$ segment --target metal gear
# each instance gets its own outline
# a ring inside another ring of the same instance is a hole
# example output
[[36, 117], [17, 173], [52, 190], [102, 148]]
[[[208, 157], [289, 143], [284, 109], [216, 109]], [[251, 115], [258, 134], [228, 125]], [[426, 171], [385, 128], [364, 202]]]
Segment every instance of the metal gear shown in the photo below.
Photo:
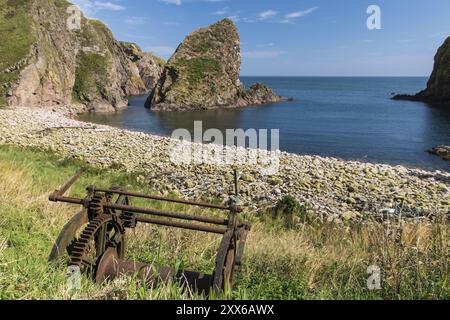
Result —
[[90, 219], [94, 218], [102, 214], [107, 213], [105, 212], [104, 211], [104, 205], [107, 201], [106, 195], [102, 194], [95, 194], [89, 203], [88, 212]]
[[[114, 216], [102, 214], [93, 218], [84, 230], [80, 236], [74, 243], [71, 249], [69, 265], [81, 267], [88, 267], [95, 268], [98, 258], [110, 247], [115, 247], [119, 257], [122, 257], [124, 252], [124, 229], [121, 223], [116, 220]], [[95, 242], [95, 257], [89, 256], [92, 250], [91, 244]], [[102, 240], [103, 247], [99, 249], [98, 242]], [[102, 230], [106, 230], [103, 237], [102, 234]], [[100, 235], [103, 239], [98, 239]]]

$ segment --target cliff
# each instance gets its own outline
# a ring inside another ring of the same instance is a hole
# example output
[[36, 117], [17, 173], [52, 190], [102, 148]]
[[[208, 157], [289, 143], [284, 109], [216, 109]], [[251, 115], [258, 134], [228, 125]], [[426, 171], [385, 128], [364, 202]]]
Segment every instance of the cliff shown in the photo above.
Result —
[[[173, 110], [178, 111], [233, 107], [240, 107], [248, 105], [255, 101], [259, 103], [272, 102], [281, 98], [276, 95], [268, 96], [272, 91], [261, 92], [262, 87], [246, 92], [239, 79], [241, 61], [240, 48], [240, 37], [235, 25], [230, 19], [224, 19], [206, 28], [202, 28], [189, 34], [179, 46], [174, 54], [167, 63], [153, 93], [149, 96], [146, 105], [154, 110], [166, 111]], [[251, 94], [259, 94], [259, 96], [252, 97]], [[263, 101], [259, 98], [269, 98]]]
[[[122, 43], [116, 40], [110, 30], [100, 21], [88, 19], [81, 15], [80, 28], [70, 29], [68, 25], [70, 3], [64, 0], [0, 0], [0, 32], [2, 40], [0, 44], [0, 105], [23, 106], [76, 106], [78, 111], [110, 112], [127, 105], [126, 96], [146, 93], [152, 89], [163, 68], [159, 59], [144, 53], [135, 45]], [[129, 47], [133, 47], [132, 53]]]
[[431, 75], [428, 81], [426, 89], [415, 95], [397, 95], [392, 98], [396, 100], [406, 100], [421, 101], [442, 104], [450, 104], [450, 38], [449, 36], [438, 50], [434, 60], [434, 67]]

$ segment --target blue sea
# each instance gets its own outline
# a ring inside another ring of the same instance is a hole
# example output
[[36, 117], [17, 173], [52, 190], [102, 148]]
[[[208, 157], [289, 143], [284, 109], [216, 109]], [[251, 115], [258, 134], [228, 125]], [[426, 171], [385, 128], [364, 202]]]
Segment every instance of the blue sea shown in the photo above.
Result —
[[279, 94], [294, 100], [261, 106], [238, 109], [183, 112], [152, 112], [144, 107], [146, 96], [129, 97], [130, 107], [114, 114], [102, 115], [82, 115], [81, 120], [110, 125], [131, 130], [166, 135], [170, 135], [174, 129], [185, 128], [193, 132], [193, 121], [203, 121], [203, 129], [216, 128], [221, 130], [238, 128], [247, 129], [280, 129], [280, 149], [295, 154], [328, 156], [346, 159], [432, 169], [450, 171], [450, 163], [424, 151], [440, 144], [450, 145], [450, 108], [431, 106], [420, 102], [394, 101], [389, 98], [395, 93], [415, 93], [426, 87], [427, 78], [423, 77], [242, 77], [242, 82], [247, 86], [259, 81], [271, 87]]

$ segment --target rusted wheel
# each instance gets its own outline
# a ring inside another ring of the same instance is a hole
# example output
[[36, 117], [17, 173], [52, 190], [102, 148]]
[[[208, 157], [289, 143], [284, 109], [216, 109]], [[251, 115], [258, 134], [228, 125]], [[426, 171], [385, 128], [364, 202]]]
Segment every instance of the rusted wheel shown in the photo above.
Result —
[[78, 239], [74, 243], [70, 256], [70, 265], [77, 266], [81, 268], [86, 268], [91, 271], [95, 271], [98, 260], [108, 248], [114, 247], [119, 258], [123, 258], [125, 247], [125, 235], [123, 226], [111, 215], [104, 215], [102, 214], [91, 220]]
[[231, 289], [233, 284], [233, 276], [236, 264], [236, 237], [234, 231], [228, 231], [224, 236], [221, 242], [216, 260], [216, 264], [215, 269], [213, 275], [213, 279], [212, 288], [217, 297], [220, 293], [220, 292], [226, 289]]
[[82, 228], [82, 227], [88, 223], [88, 214], [87, 210], [83, 210], [75, 215], [63, 228], [56, 241], [49, 256], [48, 261], [51, 262], [56, 260], [64, 255], [66, 251], [70, 254], [70, 247], [76, 238], [77, 234]]

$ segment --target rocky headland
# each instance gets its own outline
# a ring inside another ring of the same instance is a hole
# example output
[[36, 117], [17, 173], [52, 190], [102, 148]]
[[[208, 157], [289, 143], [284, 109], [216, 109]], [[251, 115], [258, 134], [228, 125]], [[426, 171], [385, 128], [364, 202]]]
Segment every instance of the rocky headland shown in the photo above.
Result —
[[80, 26], [69, 27], [69, 16], [74, 14], [70, 9], [72, 4], [64, 0], [36, 0], [24, 1], [0, 0], [0, 27], [2, 38], [0, 45], [0, 105], [36, 107], [43, 106], [65, 106], [78, 112], [105, 112], [114, 111], [127, 105], [126, 96], [148, 93], [154, 86], [162, 71], [165, 61], [148, 53], [142, 52], [137, 45], [117, 41], [106, 25], [99, 21], [85, 18], [80, 12]]
[[146, 102], [146, 106], [154, 110], [163, 111], [176, 111], [197, 110], [217, 108], [233, 108], [282, 101], [281, 97], [277, 95], [270, 89], [264, 85], [260, 84], [254, 85], [247, 92], [239, 79], [241, 62], [239, 34], [235, 23], [227, 18], [205, 28], [200, 29], [189, 34], [179, 46], [174, 54], [168, 61], [158, 83]]
[[400, 100], [421, 101], [429, 103], [450, 105], [450, 37], [448, 37], [436, 53], [434, 61], [434, 67], [431, 75], [428, 81], [426, 89], [414, 95], [396, 95], [392, 98], [395, 100]]

